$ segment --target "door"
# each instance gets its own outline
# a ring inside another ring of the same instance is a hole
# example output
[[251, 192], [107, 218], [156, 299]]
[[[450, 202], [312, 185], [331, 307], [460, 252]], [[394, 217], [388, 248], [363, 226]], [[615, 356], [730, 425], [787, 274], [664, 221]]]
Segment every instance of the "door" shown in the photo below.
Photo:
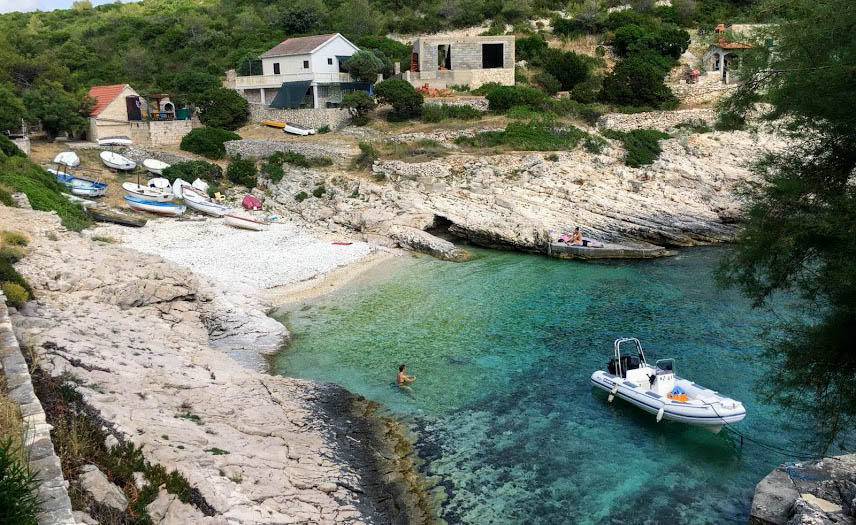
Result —
[[138, 96], [127, 96], [126, 99], [126, 103], [128, 119], [130, 121], [141, 121], [142, 117], [140, 105], [140, 101]]

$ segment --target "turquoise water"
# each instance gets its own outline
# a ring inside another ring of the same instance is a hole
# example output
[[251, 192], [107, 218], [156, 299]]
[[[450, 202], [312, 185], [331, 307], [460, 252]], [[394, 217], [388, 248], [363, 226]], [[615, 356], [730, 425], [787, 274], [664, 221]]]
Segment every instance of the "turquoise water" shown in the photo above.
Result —
[[[674, 356], [677, 373], [745, 402], [749, 416], [736, 427], [753, 438], [783, 446], [796, 434], [754, 391], [763, 371], [757, 359], [761, 334], [770, 314], [752, 309], [736, 292], [718, 290], [710, 273], [724, 248], [683, 249], [676, 257], [636, 262], [580, 263], [519, 254], [476, 250], [483, 257], [466, 263], [446, 263], [428, 257], [402, 258], [382, 264], [341, 291], [280, 315], [295, 337], [273, 366], [282, 375], [333, 381], [383, 404], [413, 426], [424, 470], [445, 494], [441, 516], [451, 523], [700, 523], [746, 522], [754, 485], [784, 458], [723, 432], [719, 435], [677, 423], [661, 422], [619, 400], [609, 405], [605, 394], [593, 390], [588, 377], [611, 357], [613, 339], [622, 336], [640, 337], [650, 360]], [[416, 378], [409, 393], [393, 386], [397, 366], [402, 361]]]

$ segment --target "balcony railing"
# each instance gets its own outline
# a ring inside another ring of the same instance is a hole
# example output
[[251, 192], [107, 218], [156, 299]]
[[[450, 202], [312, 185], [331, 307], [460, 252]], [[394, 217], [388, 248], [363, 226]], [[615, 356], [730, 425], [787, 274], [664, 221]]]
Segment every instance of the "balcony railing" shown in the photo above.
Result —
[[249, 89], [267, 87], [279, 87], [283, 82], [314, 81], [317, 83], [327, 83], [350, 82], [351, 78], [348, 73], [332, 72], [334, 73], [320, 72], [316, 73], [310, 72], [305, 73], [272, 75], [239, 76], [235, 78], [235, 89]]

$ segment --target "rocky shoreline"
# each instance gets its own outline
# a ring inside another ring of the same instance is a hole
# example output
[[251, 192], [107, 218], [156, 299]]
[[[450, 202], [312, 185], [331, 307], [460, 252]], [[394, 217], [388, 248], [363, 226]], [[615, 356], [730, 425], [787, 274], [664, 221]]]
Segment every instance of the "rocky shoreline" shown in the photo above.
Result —
[[[37, 299], [10, 316], [21, 344], [30, 351], [36, 366], [53, 376], [73, 378], [84, 400], [113, 429], [142, 450], [147, 460], [176, 470], [185, 477], [210, 508], [182, 506], [180, 521], [165, 510], [157, 523], [218, 523], [247, 524], [306, 522], [357, 523], [407, 523], [431, 522], [433, 515], [402, 437], [393, 422], [376, 416], [377, 407], [337, 386], [275, 376], [248, 369], [210, 344], [204, 319], [217, 319], [222, 305], [195, 273], [162, 258], [129, 249], [126, 245], [92, 241], [85, 235], [64, 231], [54, 214], [2, 207], [0, 228], [22, 232], [31, 239], [27, 257], [16, 266], [32, 285]], [[71, 478], [72, 487], [81, 480]]]

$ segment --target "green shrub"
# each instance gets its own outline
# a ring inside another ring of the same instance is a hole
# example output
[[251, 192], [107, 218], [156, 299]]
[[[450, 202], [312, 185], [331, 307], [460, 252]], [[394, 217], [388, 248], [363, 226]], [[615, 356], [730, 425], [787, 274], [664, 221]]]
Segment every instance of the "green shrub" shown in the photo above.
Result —
[[551, 48], [544, 53], [543, 60], [543, 70], [555, 77], [559, 81], [561, 90], [569, 90], [587, 78], [589, 73], [589, 68], [587, 62], [578, 55], [572, 51], [567, 52]]
[[579, 118], [593, 127], [602, 114], [600, 106], [591, 104], [584, 104], [568, 98], [561, 98], [559, 99], [547, 99], [547, 107], [549, 111], [558, 115], [562, 116]]
[[552, 153], [546, 157], [547, 160], [552, 162], [556, 162], [559, 160], [559, 156], [555, 153]]
[[257, 170], [254, 162], [248, 159], [244, 159], [239, 155], [231, 159], [227, 167], [226, 174], [227, 178], [232, 182], [246, 187], [249, 189], [255, 188], [257, 182], [256, 178]]
[[271, 182], [276, 183], [280, 182], [284, 176], [284, 171], [282, 163], [279, 157], [275, 155], [271, 155], [266, 162], [262, 164], [261, 171], [267, 175]]
[[516, 60], [525, 60], [536, 65], [540, 63], [540, 59], [548, 47], [547, 43], [542, 35], [534, 35], [526, 37], [517, 38], [515, 42], [515, 54]]
[[10, 282], [18, 285], [25, 289], [32, 297], [32, 290], [26, 280], [15, 269], [10, 261], [4, 258], [0, 258], [0, 282]]
[[540, 88], [546, 95], [551, 96], [555, 95], [561, 87], [561, 84], [558, 79], [551, 74], [545, 71], [543, 71], [536, 74], [533, 78], [533, 83]]
[[325, 134], [330, 132], [331, 130], [329, 125], [324, 125], [317, 128], [317, 133], [320, 134]]
[[514, 106], [542, 107], [544, 102], [544, 95], [540, 90], [525, 86], [504, 86], [496, 84], [491, 84], [486, 86], [484, 93], [488, 101], [490, 111], [503, 112]]
[[394, 108], [391, 114], [393, 119], [398, 118], [406, 118], [418, 117], [421, 113], [424, 100], [422, 94], [416, 91], [410, 83], [404, 80], [395, 78], [389, 78], [377, 84], [374, 89], [375, 95], [379, 102], [389, 104]]
[[674, 126], [674, 128], [679, 129], [686, 130], [692, 133], [707, 133], [712, 131], [712, 129], [707, 123], [707, 122], [701, 119], [693, 119], [680, 123]]
[[332, 159], [325, 157], [307, 157], [299, 153], [287, 151], [285, 152], [275, 152], [268, 157], [269, 162], [289, 163], [290, 164], [305, 168], [312, 168], [331, 166], [333, 163]]
[[[356, 91], [344, 95], [342, 102], [341, 107], [349, 111], [353, 119], [358, 119], [368, 121], [368, 115], [375, 106], [375, 101], [369, 94], [363, 91]], [[365, 124], [356, 124], [360, 126]]]
[[5, 156], [10, 157], [16, 156], [19, 157], [26, 157], [26, 155], [17, 145], [4, 135], [0, 133], [0, 150]]
[[651, 164], [657, 159], [662, 150], [658, 141], [669, 138], [668, 134], [657, 130], [647, 129], [637, 129], [627, 132], [620, 132], [613, 130], [607, 130], [602, 133], [608, 138], [619, 140], [622, 142], [626, 151], [625, 158], [625, 165], [632, 167], [638, 167]]
[[23, 234], [19, 232], [11, 231], [4, 231], [2, 234], [2, 240], [4, 244], [12, 246], [27, 246], [29, 243], [29, 239]]
[[360, 49], [342, 63], [343, 69], [348, 71], [353, 79], [360, 82], [375, 82], [378, 74], [383, 72], [384, 68], [384, 61], [371, 51], [367, 49]]
[[590, 75], [587, 79], [577, 84], [569, 93], [569, 97], [572, 99], [585, 104], [596, 102], [598, 94], [602, 87], [603, 77], [599, 75]]
[[10, 438], [0, 441], [0, 508], [3, 512], [0, 518], [3, 523], [11, 525], [38, 525], [37, 516], [40, 510], [40, 500], [38, 496], [39, 483], [36, 478], [37, 473], [30, 471], [28, 463], [23, 459], [26, 453]]
[[505, 130], [481, 132], [472, 137], [464, 136], [458, 137], [455, 142], [459, 144], [465, 144], [479, 148], [501, 146], [506, 146], [518, 150], [545, 151], [566, 150], [573, 149], [582, 139], [589, 137], [588, 133], [572, 126], [559, 125], [549, 120], [534, 120], [528, 123], [513, 122], [507, 125]]
[[541, 118], [544, 114], [543, 110], [534, 109], [528, 106], [512, 106], [505, 114], [509, 119], [520, 120], [529, 120]]
[[97, 242], [101, 242], [109, 244], [115, 244], [120, 241], [116, 238], [111, 236], [99, 235], [93, 235], [91, 238], [92, 241]]
[[0, 258], [4, 259], [13, 264], [24, 258], [25, 253], [21, 247], [4, 245], [5, 246], [0, 247]]
[[312, 191], [312, 195], [317, 198], [321, 198], [325, 193], [326, 195], [326, 189], [323, 185], [319, 185]]
[[213, 159], [219, 159], [224, 157], [226, 153], [224, 143], [228, 141], [237, 140], [242, 138], [237, 134], [227, 130], [210, 127], [201, 127], [193, 130], [183, 137], [179, 147], [183, 150], [188, 151]]
[[480, 119], [483, 114], [482, 112], [470, 106], [466, 105], [436, 104], [427, 104], [423, 106], [422, 121], [434, 123], [449, 119], [470, 120], [475, 120]]
[[370, 170], [375, 162], [379, 157], [379, 152], [372, 144], [365, 142], [360, 142], [358, 145], [360, 152], [353, 160], [353, 167], [357, 169]]
[[250, 114], [248, 102], [236, 90], [218, 87], [206, 92], [200, 96], [197, 102], [200, 112], [200, 121], [208, 127], [230, 130], [237, 129], [246, 123]]
[[352, 117], [350, 123], [355, 126], [360, 127], [367, 126], [370, 121], [369, 117], [364, 115], [365, 116], [358, 116]]
[[600, 100], [620, 105], [635, 106], [649, 106], [661, 109], [672, 109], [679, 102], [669, 87], [664, 84], [664, 71], [640, 56], [631, 56], [618, 62], [611, 73], [604, 78], [602, 88], [599, 96]]
[[171, 165], [163, 171], [163, 177], [167, 179], [172, 183], [179, 178], [192, 183], [198, 178], [203, 180], [211, 184], [215, 183], [223, 177], [223, 172], [221, 167], [215, 164], [204, 161], [196, 160], [178, 162]]
[[423, 161], [429, 159], [439, 158], [448, 155], [448, 150], [439, 142], [432, 139], [421, 139], [412, 143], [387, 141], [384, 145], [384, 156], [387, 158], [393, 158], [408, 161]]
[[21, 285], [7, 281], [0, 284], [5, 295], [7, 304], [14, 307], [19, 308], [25, 304], [30, 298], [29, 293]]
[[11, 207], [15, 207], [16, 204], [10, 192], [0, 187], [0, 203], [6, 206]]
[[62, 225], [70, 230], [79, 231], [91, 224], [85, 212], [81, 206], [70, 201], [61, 194], [62, 188], [53, 176], [24, 157], [8, 157], [0, 154], [0, 185], [22, 192], [26, 195], [33, 209], [43, 211], [55, 211], [59, 215]]
[[308, 198], [309, 196], [306, 192], [302, 191], [298, 193], [293, 197], [299, 202], [302, 202]]
[[587, 136], [582, 142], [583, 148], [590, 153], [596, 154], [600, 154], [603, 150], [603, 149], [607, 144], [606, 140], [601, 137], [597, 136]]

